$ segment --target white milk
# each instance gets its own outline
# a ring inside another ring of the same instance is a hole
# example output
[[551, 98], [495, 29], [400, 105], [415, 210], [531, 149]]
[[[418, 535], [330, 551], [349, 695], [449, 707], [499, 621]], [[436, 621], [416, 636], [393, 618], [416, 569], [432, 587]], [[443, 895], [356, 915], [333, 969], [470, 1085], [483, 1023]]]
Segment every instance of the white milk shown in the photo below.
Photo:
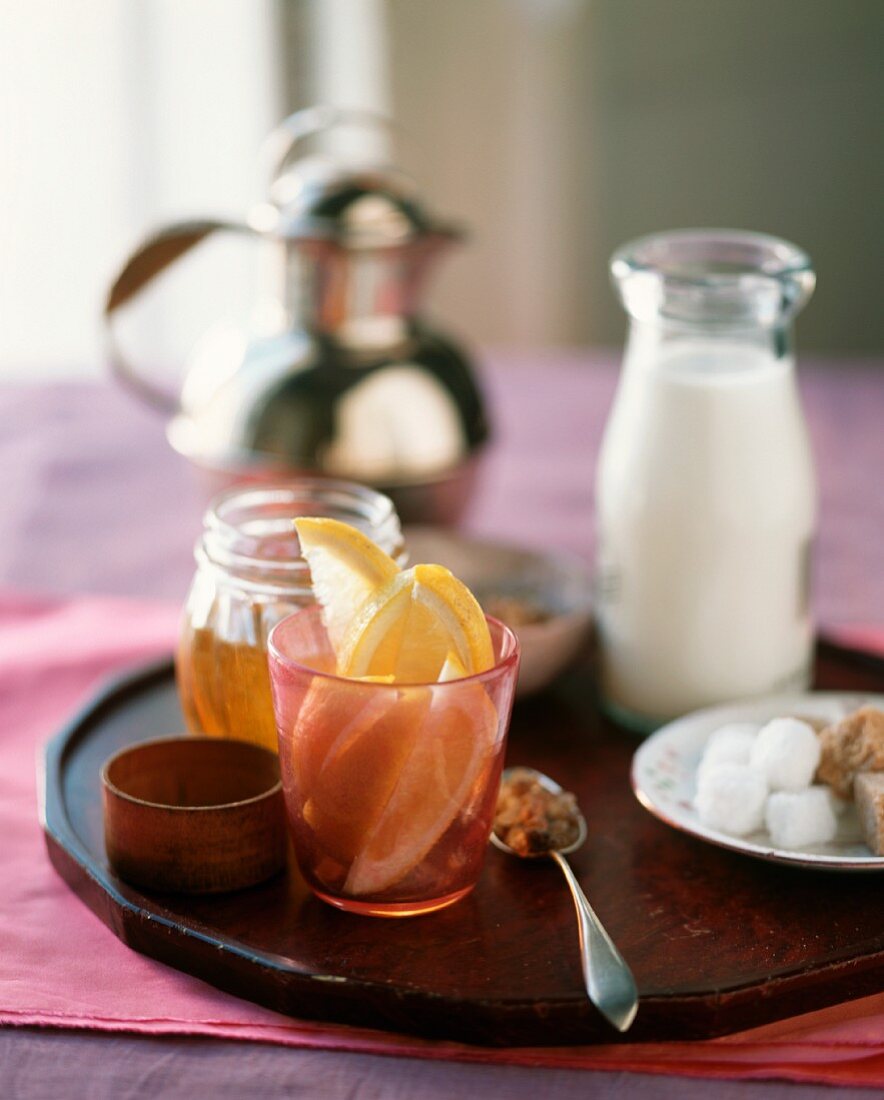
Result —
[[809, 554], [815, 518], [815, 493], [811, 457], [791, 359], [776, 359], [766, 348], [718, 339], [664, 349], [657, 343], [632, 340], [613, 411], [605, 432], [597, 480], [598, 616], [603, 652], [602, 688], [607, 701], [637, 715], [663, 719], [726, 700], [804, 686], [808, 681], [812, 636], [808, 605]]

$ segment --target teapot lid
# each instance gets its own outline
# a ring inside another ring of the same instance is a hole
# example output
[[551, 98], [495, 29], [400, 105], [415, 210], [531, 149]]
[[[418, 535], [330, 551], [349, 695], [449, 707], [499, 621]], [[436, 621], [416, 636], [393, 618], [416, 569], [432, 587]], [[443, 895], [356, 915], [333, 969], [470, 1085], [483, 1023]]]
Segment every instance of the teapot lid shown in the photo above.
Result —
[[[268, 138], [264, 151], [270, 163], [269, 204], [262, 208], [262, 221], [273, 226], [275, 233], [286, 238], [329, 240], [349, 248], [370, 249], [402, 246], [435, 234], [458, 236], [460, 231], [430, 215], [418, 199], [416, 184], [406, 173], [385, 163], [381, 150], [384, 143], [353, 143], [349, 148], [340, 138], [344, 129], [389, 127], [389, 120], [367, 112], [312, 107], [287, 118]], [[307, 138], [327, 136], [328, 148], [294, 158], [292, 154]]]

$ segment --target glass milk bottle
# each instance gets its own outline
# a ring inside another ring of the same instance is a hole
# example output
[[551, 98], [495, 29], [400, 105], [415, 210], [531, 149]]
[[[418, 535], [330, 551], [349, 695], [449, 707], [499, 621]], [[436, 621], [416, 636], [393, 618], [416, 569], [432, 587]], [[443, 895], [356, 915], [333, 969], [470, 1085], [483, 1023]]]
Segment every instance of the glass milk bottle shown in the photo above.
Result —
[[606, 710], [625, 724], [642, 731], [704, 705], [806, 687], [810, 677], [813, 634], [808, 602], [809, 566], [816, 508], [812, 458], [796, 385], [791, 321], [811, 295], [815, 281], [808, 256], [790, 243], [759, 234], [722, 230], [685, 230], [642, 238], [617, 251], [611, 261], [612, 280], [631, 320], [621, 377], [603, 441], [597, 475], [597, 613], [601, 651], [601, 688]]

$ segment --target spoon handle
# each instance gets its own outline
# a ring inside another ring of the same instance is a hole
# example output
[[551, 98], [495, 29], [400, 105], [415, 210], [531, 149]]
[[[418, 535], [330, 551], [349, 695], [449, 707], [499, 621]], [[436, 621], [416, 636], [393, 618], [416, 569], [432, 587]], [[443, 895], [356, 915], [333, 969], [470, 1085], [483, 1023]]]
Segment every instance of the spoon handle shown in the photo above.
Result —
[[590, 905], [568, 862], [562, 854], [554, 851], [549, 853], [562, 870], [571, 891], [578, 917], [579, 937], [585, 986], [590, 1000], [614, 1027], [624, 1033], [632, 1023], [638, 1010], [638, 992], [632, 973]]

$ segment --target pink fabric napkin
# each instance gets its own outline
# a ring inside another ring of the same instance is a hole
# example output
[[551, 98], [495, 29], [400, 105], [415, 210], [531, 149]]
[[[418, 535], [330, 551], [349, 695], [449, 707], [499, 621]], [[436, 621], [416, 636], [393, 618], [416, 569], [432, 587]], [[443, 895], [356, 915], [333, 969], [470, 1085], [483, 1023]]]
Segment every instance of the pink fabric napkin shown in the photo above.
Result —
[[[884, 993], [713, 1041], [560, 1048], [490, 1050], [288, 1018], [218, 991], [203, 982], [137, 954], [122, 944], [68, 889], [49, 864], [39, 827], [34, 764], [39, 749], [110, 672], [170, 652], [176, 631], [177, 608], [98, 597], [54, 602], [0, 594], [0, 882], [0, 1023], [134, 1032], [155, 1035], [201, 1035], [264, 1041], [295, 1046], [515, 1065], [639, 1071], [709, 1077], [771, 1078], [884, 1087]], [[884, 632], [865, 631], [862, 640], [884, 650]]]

